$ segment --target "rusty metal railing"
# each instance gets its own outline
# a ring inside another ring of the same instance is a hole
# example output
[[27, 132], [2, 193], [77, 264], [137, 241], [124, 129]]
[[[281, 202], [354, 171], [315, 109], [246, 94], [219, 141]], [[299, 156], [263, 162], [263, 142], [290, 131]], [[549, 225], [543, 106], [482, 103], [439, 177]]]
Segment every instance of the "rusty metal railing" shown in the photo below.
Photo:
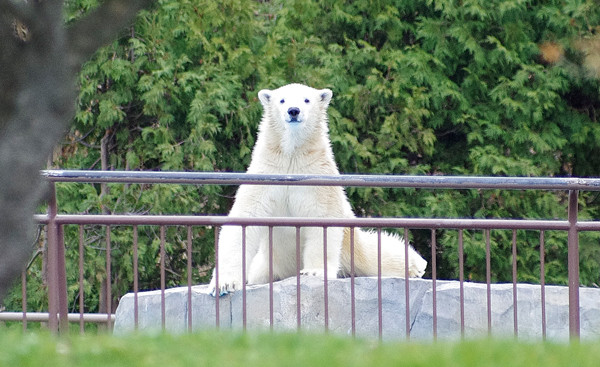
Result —
[[[551, 230], [568, 232], [569, 331], [570, 337], [576, 339], [580, 336], [579, 292], [579, 231], [600, 231], [600, 221], [578, 221], [578, 191], [600, 191], [600, 179], [567, 178], [487, 177], [353, 175], [324, 176], [310, 175], [256, 175], [241, 173], [105, 171], [54, 170], [42, 172], [42, 176], [48, 181], [52, 192], [48, 205], [48, 213], [34, 216], [38, 222], [47, 226], [48, 238], [48, 313], [26, 313], [26, 300], [23, 301], [23, 312], [0, 313], [0, 321], [22, 320], [25, 328], [27, 321], [47, 321], [51, 331], [68, 330], [68, 322], [79, 321], [82, 331], [84, 322], [102, 322], [109, 326], [115, 321], [111, 308], [111, 289], [107, 289], [107, 313], [91, 315], [83, 312], [83, 287], [82, 226], [89, 224], [106, 225], [106, 273], [110, 280], [111, 263], [110, 242], [111, 226], [122, 225], [133, 226], [134, 266], [134, 291], [137, 299], [138, 286], [137, 281], [137, 225], [152, 225], [161, 227], [161, 266], [162, 322], [164, 327], [165, 314], [164, 307], [165, 278], [164, 257], [164, 231], [166, 226], [182, 226], [188, 228], [187, 252], [191, 253], [191, 226], [217, 226], [236, 225], [245, 228], [249, 226], [264, 226], [271, 229], [277, 226], [297, 227], [297, 236], [301, 227], [350, 227], [397, 228], [431, 230], [432, 252], [431, 257], [433, 289], [433, 334], [436, 334], [436, 308], [435, 283], [437, 279], [436, 250], [436, 229], [454, 229], [459, 231], [459, 278], [461, 290], [461, 328], [465, 329], [462, 291], [464, 276], [462, 230], [485, 230], [486, 238], [486, 272], [488, 291], [488, 327], [491, 327], [490, 294], [490, 245], [489, 234], [491, 229], [504, 229], [513, 230], [513, 255], [516, 255], [516, 230], [540, 230], [542, 316], [542, 328], [545, 337], [544, 292], [544, 231]], [[402, 188], [451, 189], [553, 190], [567, 191], [569, 196], [566, 220], [461, 219], [417, 218], [356, 218], [352, 219], [320, 218], [238, 218], [222, 216], [158, 215], [92, 215], [58, 214], [54, 184], [58, 182], [145, 184], [237, 185], [244, 184], [267, 185], [342, 186]], [[80, 225], [80, 255], [79, 259], [80, 289], [80, 314], [68, 313], [64, 234], [64, 225]], [[516, 256], [513, 256], [513, 285], [516, 289]], [[515, 335], [518, 331], [516, 298], [514, 304]], [[216, 324], [219, 325], [219, 301], [216, 305]], [[270, 292], [272, 325], [272, 309], [273, 287], [271, 282]], [[188, 316], [188, 325], [191, 331], [191, 312]], [[408, 301], [408, 280], [406, 280], [406, 297]], [[188, 287], [191, 287], [191, 279], [188, 270]], [[25, 275], [22, 284], [25, 299]], [[188, 256], [188, 267], [191, 267], [191, 256]], [[379, 314], [381, 337], [381, 306]], [[135, 317], [137, 323], [137, 306], [136, 302]], [[245, 322], [245, 300], [244, 296], [244, 326]], [[300, 315], [298, 311], [298, 324], [300, 327]], [[325, 313], [328, 306], [325, 299]]]

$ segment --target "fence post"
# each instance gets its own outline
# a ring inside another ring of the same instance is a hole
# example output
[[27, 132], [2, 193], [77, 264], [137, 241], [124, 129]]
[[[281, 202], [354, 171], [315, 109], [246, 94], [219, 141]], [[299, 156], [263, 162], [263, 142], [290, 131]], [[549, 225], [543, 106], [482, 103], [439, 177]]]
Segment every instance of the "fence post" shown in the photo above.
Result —
[[58, 284], [57, 288], [58, 296], [58, 302], [59, 310], [58, 308], [59, 320], [59, 331], [62, 333], [67, 333], [69, 329], [68, 310], [67, 284], [66, 275], [66, 262], [65, 255], [64, 232], [64, 225], [58, 225], [56, 233], [57, 235], [57, 245], [56, 249], [57, 259], [57, 278]]
[[569, 190], [568, 218], [569, 225], [568, 236], [568, 270], [569, 292], [569, 334], [571, 340], [578, 340], [580, 336], [580, 321], [579, 298], [579, 286], [580, 282], [579, 271], [579, 247], [577, 223], [578, 219], [578, 190]]
[[48, 203], [48, 237], [47, 241], [48, 245], [47, 249], [48, 267], [48, 294], [49, 328], [53, 333], [64, 332], [68, 332], [68, 307], [67, 302], [66, 271], [64, 245], [64, 237], [62, 225], [58, 225], [55, 220], [57, 213], [56, 189], [54, 182], [49, 182], [50, 196]]
[[58, 294], [58, 276], [57, 253], [56, 249], [58, 246], [58, 233], [55, 219], [57, 212], [56, 195], [54, 182], [49, 182], [50, 193], [50, 197], [48, 201], [47, 249], [47, 258], [48, 266], [47, 270], [48, 294], [48, 307], [49, 315], [48, 326], [51, 332], [58, 333], [58, 319], [57, 317], [59, 305]]

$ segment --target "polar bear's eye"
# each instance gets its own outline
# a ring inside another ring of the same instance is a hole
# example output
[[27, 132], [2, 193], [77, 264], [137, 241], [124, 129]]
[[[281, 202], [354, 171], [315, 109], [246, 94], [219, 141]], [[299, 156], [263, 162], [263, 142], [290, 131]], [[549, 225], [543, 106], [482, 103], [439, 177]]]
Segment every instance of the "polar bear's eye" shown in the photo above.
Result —
[[283, 100], [282, 98], [280, 101], [281, 104], [284, 104], [285, 102], [284, 98]]
[[309, 99], [305, 99], [304, 101], [306, 104], [310, 103], [310, 100]]

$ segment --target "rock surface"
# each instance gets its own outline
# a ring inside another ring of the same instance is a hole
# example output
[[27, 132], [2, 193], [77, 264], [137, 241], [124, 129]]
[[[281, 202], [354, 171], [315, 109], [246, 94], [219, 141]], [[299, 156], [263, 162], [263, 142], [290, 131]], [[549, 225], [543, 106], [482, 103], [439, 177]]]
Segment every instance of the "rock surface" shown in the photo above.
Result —
[[[315, 277], [300, 277], [300, 321], [302, 330], [317, 331], [328, 329], [332, 333], [352, 335], [351, 279], [328, 280], [328, 324], [325, 324], [324, 281]], [[164, 330], [175, 333], [188, 331], [188, 313], [191, 312], [192, 330], [216, 327], [216, 303], [205, 284], [192, 287], [191, 308], [188, 302], [188, 287], [165, 290], [165, 307]], [[406, 281], [399, 278], [381, 278], [381, 335], [384, 340], [406, 339]], [[408, 283], [409, 293], [409, 328], [411, 339], [432, 340], [434, 335], [433, 324], [433, 299], [432, 280], [412, 279]], [[355, 322], [354, 331], [357, 337], [374, 338], [379, 337], [378, 278], [355, 278]], [[437, 316], [437, 337], [441, 339], [457, 339], [461, 337], [460, 283], [456, 281], [436, 281]], [[537, 285], [517, 284], [517, 335], [524, 339], [542, 339], [541, 287]], [[464, 299], [464, 337], [469, 338], [488, 336], [487, 284], [465, 282], [463, 287]], [[559, 286], [545, 286], [546, 336], [552, 340], [569, 340], [568, 288]], [[293, 331], [298, 329], [296, 277], [273, 283], [273, 304], [272, 329]], [[499, 337], [512, 337], [514, 333], [513, 284], [491, 284], [491, 335]], [[271, 328], [269, 285], [247, 286], [245, 317], [247, 330], [267, 330]], [[600, 339], [600, 289], [580, 288], [581, 339]], [[163, 327], [160, 290], [138, 293], [138, 331], [159, 332]], [[244, 323], [243, 292], [239, 291], [219, 298], [219, 328], [243, 329]], [[131, 292], [122, 298], [116, 312], [114, 332], [120, 334], [134, 331], [134, 296]]]

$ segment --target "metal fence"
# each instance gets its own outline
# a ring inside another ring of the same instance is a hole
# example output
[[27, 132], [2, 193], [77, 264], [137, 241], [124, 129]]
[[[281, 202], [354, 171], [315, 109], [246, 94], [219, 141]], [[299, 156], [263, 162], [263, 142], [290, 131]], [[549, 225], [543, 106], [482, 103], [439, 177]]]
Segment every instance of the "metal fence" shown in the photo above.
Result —
[[[540, 230], [540, 285], [542, 308], [542, 329], [545, 336], [544, 293], [544, 230], [568, 232], [568, 271], [569, 293], [569, 333], [572, 339], [580, 336], [579, 289], [579, 231], [600, 231], [600, 221], [578, 221], [578, 196], [580, 191], [600, 191], [600, 179], [566, 178], [411, 176], [361, 175], [318, 176], [314, 175], [259, 175], [240, 173], [162, 172], [50, 170], [41, 173], [50, 186], [51, 197], [48, 203], [48, 213], [34, 216], [37, 222], [47, 227], [47, 255], [48, 313], [34, 313], [26, 311], [27, 280], [24, 272], [22, 282], [23, 312], [0, 312], [0, 321], [21, 321], [26, 329], [28, 321], [47, 322], [50, 329], [57, 332], [68, 329], [68, 322], [78, 322], [83, 332], [85, 323], [102, 323], [111, 326], [114, 321], [114, 312], [111, 308], [112, 290], [107, 286], [107, 312], [102, 314], [84, 313], [83, 274], [84, 265], [83, 250], [83, 225], [104, 225], [106, 229], [106, 277], [111, 280], [111, 226], [133, 226], [133, 291], [136, 297], [135, 312], [136, 324], [138, 315], [137, 300], [139, 271], [137, 262], [138, 240], [138, 226], [158, 226], [160, 230], [160, 266], [163, 327], [165, 316], [165, 227], [170, 226], [187, 227], [188, 277], [188, 297], [191, 297], [191, 274], [192, 228], [198, 226], [214, 226], [237, 225], [244, 229], [249, 226], [265, 226], [271, 229], [278, 226], [295, 227], [298, 234], [301, 227], [335, 227], [401, 228], [406, 232], [410, 229], [425, 229], [431, 231], [431, 254], [421, 254], [428, 260], [433, 284], [433, 334], [436, 332], [436, 283], [437, 278], [436, 251], [436, 230], [451, 229], [459, 231], [459, 279], [461, 290], [461, 324], [464, 328], [462, 288], [465, 281], [463, 260], [463, 230], [484, 230], [486, 235], [486, 267], [488, 291], [488, 324], [491, 317], [490, 304], [490, 257], [489, 230], [513, 230], [513, 292], [516, 296], [517, 271], [516, 258], [516, 230]], [[93, 215], [59, 214], [55, 186], [57, 182], [142, 184], [229, 185], [251, 184], [260, 185], [284, 185], [407, 188], [446, 189], [552, 190], [568, 191], [567, 220], [460, 219], [422, 218], [356, 218], [352, 219], [320, 218], [237, 218], [221, 216], [163, 215]], [[64, 230], [65, 225], [79, 225], [79, 271], [79, 289], [79, 313], [69, 313], [68, 309]], [[273, 319], [273, 287], [271, 282], [270, 292], [271, 324]], [[215, 323], [219, 324], [219, 304], [217, 295]], [[517, 332], [516, 297], [514, 301], [515, 333]], [[327, 289], [325, 284], [325, 310], [327, 311]], [[190, 312], [187, 320], [191, 331], [192, 321]], [[379, 294], [379, 312], [381, 315], [381, 294]], [[298, 326], [300, 327], [300, 310], [298, 310]], [[217, 245], [217, 230], [215, 230], [215, 245]], [[406, 281], [406, 294], [408, 294], [408, 281]], [[407, 322], [409, 313], [407, 296]], [[244, 296], [244, 326], [245, 322], [245, 300]], [[242, 290], [245, 296], [246, 286]], [[354, 275], [351, 279], [354, 286]]]

